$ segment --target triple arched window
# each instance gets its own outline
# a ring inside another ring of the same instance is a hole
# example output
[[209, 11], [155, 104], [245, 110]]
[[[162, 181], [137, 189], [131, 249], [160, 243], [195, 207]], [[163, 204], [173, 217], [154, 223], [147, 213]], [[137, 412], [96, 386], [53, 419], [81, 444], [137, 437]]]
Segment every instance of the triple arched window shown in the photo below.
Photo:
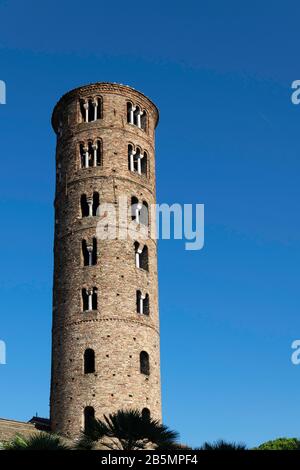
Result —
[[127, 102], [127, 121], [128, 123], [136, 126], [141, 129], [145, 131], [147, 130], [147, 112], [138, 105], [135, 105], [131, 102]]
[[147, 152], [142, 150], [141, 148], [137, 146], [135, 148], [132, 144], [128, 144], [128, 167], [129, 171], [137, 173], [137, 174], [147, 176], [147, 165], [148, 157]]
[[81, 121], [84, 122], [92, 122], [102, 118], [102, 98], [100, 97], [93, 97], [95, 98], [89, 97], [91, 98], [81, 99], [80, 102], [80, 107]]
[[100, 139], [90, 140], [86, 142], [80, 142], [79, 146], [80, 164], [80, 168], [86, 168], [102, 166], [102, 143]]

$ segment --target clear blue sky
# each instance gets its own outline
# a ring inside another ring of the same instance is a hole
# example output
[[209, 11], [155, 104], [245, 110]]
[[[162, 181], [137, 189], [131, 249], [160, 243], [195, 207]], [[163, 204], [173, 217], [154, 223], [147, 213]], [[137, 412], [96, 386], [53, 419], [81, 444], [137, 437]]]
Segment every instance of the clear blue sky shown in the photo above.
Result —
[[128, 84], [150, 96], [159, 105], [161, 117], [157, 133], [157, 178], [158, 202], [205, 203], [205, 248], [197, 252], [185, 251], [183, 241], [160, 241], [159, 262], [163, 405], [164, 422], [181, 432], [181, 441], [195, 446], [219, 438], [245, 441], [249, 446], [280, 436], [300, 436], [300, 368], [290, 364], [291, 342], [300, 337], [299, 253], [300, 233], [299, 208], [300, 184], [300, 106], [291, 105], [291, 81], [300, 79], [299, 58], [299, 1], [171, 1], [129, 1], [0, 1], [0, 78], [7, 82], [7, 106], [0, 106], [1, 162], [1, 275], [0, 279], [1, 307], [0, 338], [7, 342], [7, 366], [0, 366], [0, 416], [25, 420], [37, 412], [42, 416], [48, 416], [50, 362], [54, 168], [55, 138], [50, 126], [52, 108], [63, 93], [76, 86], [95, 81], [110, 81]]

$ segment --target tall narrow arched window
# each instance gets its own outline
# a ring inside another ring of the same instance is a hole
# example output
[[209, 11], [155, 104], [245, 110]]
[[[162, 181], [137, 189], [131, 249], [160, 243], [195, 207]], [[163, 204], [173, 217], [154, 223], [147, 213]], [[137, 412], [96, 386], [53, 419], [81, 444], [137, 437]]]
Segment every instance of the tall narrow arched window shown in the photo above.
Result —
[[131, 102], [127, 102], [127, 122], [131, 124], [134, 124], [134, 111], [133, 106]]
[[94, 106], [96, 106], [96, 110], [94, 112], [94, 120], [97, 120], [102, 118], [102, 111], [103, 113], [102, 104], [102, 98], [98, 97], [94, 99]]
[[92, 241], [92, 250], [93, 248], [92, 255], [92, 265], [96, 265], [97, 263], [97, 238], [94, 237]]
[[128, 167], [129, 171], [134, 171], [134, 150], [132, 145], [130, 143], [128, 146]]
[[84, 408], [84, 431], [87, 432], [90, 430], [93, 424], [93, 422], [95, 418], [95, 411], [93, 407], [89, 406], [88, 406]]
[[82, 240], [82, 251], [83, 265], [85, 266], [89, 266], [90, 264], [90, 255], [88, 247], [86, 240]]
[[84, 217], [88, 217], [89, 215], [89, 205], [87, 200], [87, 196], [84, 194], [82, 195], [81, 196], [81, 216]]
[[149, 224], [149, 213], [148, 206], [147, 202], [143, 201], [140, 213], [140, 223], [146, 226], [150, 225]]
[[136, 151], [134, 157], [134, 171], [138, 173], [139, 174], [141, 174], [141, 167], [142, 155], [141, 150], [138, 146], [136, 149]]
[[96, 216], [97, 215], [97, 211], [99, 207], [100, 201], [99, 197], [99, 193], [98, 192], [94, 192], [93, 195], [93, 216]]
[[88, 122], [88, 115], [89, 115], [88, 111], [89, 105], [87, 100], [83, 99], [81, 99], [80, 102], [80, 106], [81, 122]]
[[95, 116], [94, 111], [94, 101], [93, 99], [89, 99], [88, 102], [88, 122], [91, 122], [95, 120], [94, 117]]
[[93, 349], [86, 349], [84, 353], [84, 372], [85, 374], [94, 373], [95, 371], [95, 353]]
[[145, 110], [143, 110], [141, 117], [141, 128], [145, 131], [147, 131], [147, 114]]
[[82, 291], [82, 305], [83, 311], [88, 311], [89, 309], [89, 296], [88, 292], [86, 288], [83, 288]]
[[149, 355], [147, 352], [143, 351], [140, 354], [140, 372], [145, 375], [150, 375], [150, 368]]
[[140, 268], [145, 270], [146, 271], [150, 270], [149, 269], [148, 256], [148, 248], [145, 244], [143, 248], [143, 249], [140, 255]]
[[136, 307], [137, 313], [142, 313], [143, 307], [142, 295], [140, 290], [139, 289], [136, 293]]
[[147, 152], [144, 152], [142, 157], [141, 160], [141, 174], [145, 176], [147, 176]]
[[134, 125], [139, 126], [137, 127], [141, 127], [141, 126], [140, 122], [141, 124], [140, 118], [141, 120], [140, 111], [141, 113], [140, 108], [139, 106], [136, 106], [133, 114], [134, 118]]
[[85, 147], [83, 142], [82, 141], [79, 145], [80, 164], [80, 168], [85, 168], [86, 164], [85, 151]]
[[137, 198], [133, 196], [131, 199], [131, 219], [134, 221], [139, 222], [139, 205], [138, 200]]
[[98, 306], [98, 299], [97, 292], [97, 288], [93, 288], [92, 295], [92, 310], [97, 310]]
[[148, 293], [144, 296], [143, 303], [143, 312], [141, 312], [145, 315], [149, 315], [150, 310], [149, 309], [149, 295]]
[[151, 418], [150, 410], [147, 408], [143, 408], [142, 411], [142, 418], [145, 420], [149, 421]]
[[96, 140], [93, 144], [92, 146], [93, 152], [93, 165], [94, 167], [98, 166], [102, 166], [102, 143], [100, 140]]

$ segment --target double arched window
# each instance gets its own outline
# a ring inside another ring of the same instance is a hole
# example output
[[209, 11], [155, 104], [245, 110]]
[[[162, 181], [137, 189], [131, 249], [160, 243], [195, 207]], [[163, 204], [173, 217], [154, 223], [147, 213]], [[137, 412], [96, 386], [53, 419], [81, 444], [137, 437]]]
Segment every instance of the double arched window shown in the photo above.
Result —
[[82, 241], [82, 251], [83, 265], [86, 266], [92, 266], [97, 264], [97, 240], [95, 237], [92, 239], [92, 243], [89, 244], [84, 238]]
[[147, 112], [138, 105], [135, 105], [131, 102], [127, 102], [127, 121], [128, 123], [136, 126], [141, 129], [145, 131], [147, 130]]
[[144, 269], [145, 271], [149, 271], [148, 254], [148, 249], [147, 245], [142, 246], [140, 243], [136, 242], [134, 243], [135, 257], [135, 264], [137, 268]]
[[148, 293], [144, 295], [142, 293], [140, 290], [137, 290], [136, 295], [136, 301], [137, 313], [144, 315], [149, 315], [149, 297]]
[[87, 197], [87, 195], [85, 194], [81, 195], [81, 199], [80, 203], [81, 209], [81, 214], [82, 218], [96, 216], [99, 205], [100, 204], [99, 193], [95, 192], [94, 192], [92, 197]]
[[149, 212], [148, 203], [145, 201], [140, 202], [134, 195], [131, 199], [131, 219], [137, 223], [137, 224], [141, 224], [147, 226], [149, 225]]
[[87, 311], [86, 312], [90, 311], [97, 310], [98, 304], [97, 289], [98, 288], [94, 287], [92, 288], [88, 288], [90, 289], [84, 288], [82, 290], [82, 303], [83, 311]]

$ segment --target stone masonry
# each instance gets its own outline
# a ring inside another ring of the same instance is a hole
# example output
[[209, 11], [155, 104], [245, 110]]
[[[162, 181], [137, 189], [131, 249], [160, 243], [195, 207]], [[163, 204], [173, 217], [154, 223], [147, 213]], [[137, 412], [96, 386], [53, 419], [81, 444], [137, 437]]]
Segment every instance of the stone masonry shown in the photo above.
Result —
[[[82, 216], [81, 201], [84, 194], [90, 204], [95, 192], [99, 194], [100, 203], [112, 203], [118, 212], [118, 196], [126, 196], [129, 206], [132, 197], [151, 205], [155, 203], [155, 130], [158, 120], [158, 111], [155, 105], [143, 94], [127, 86], [110, 83], [96, 83], [72, 90], [61, 98], [53, 111], [52, 124], [57, 135], [56, 172], [53, 308], [52, 349], [52, 372], [50, 406], [51, 429], [70, 437], [76, 437], [86, 424], [86, 413], [94, 412], [96, 419], [120, 409], [137, 408], [157, 419], [161, 419], [160, 362], [157, 268], [157, 247], [155, 238], [144, 240], [138, 239], [110, 240], [96, 239], [96, 263], [85, 266], [82, 248], [84, 239], [89, 247], [96, 236], [96, 227], [100, 218], [98, 213]], [[128, 154], [129, 145], [146, 153], [147, 167], [143, 173], [131, 169]], [[135, 241], [148, 248], [148, 270], [136, 265]], [[97, 294], [97, 307], [84, 309], [82, 289], [89, 293], [92, 288]], [[85, 168], [85, 155], [95, 142], [101, 146], [101, 154], [96, 165], [91, 152], [89, 166]], [[148, 295], [149, 309], [146, 314], [137, 310], [137, 291]], [[94, 367], [90, 373], [85, 372], [85, 350], [92, 350], [94, 355]], [[149, 370], [144, 373], [141, 368], [140, 352], [147, 352], [149, 360]], [[142, 119], [135, 114], [133, 119], [132, 109], [143, 110]], [[150, 213], [148, 225], [149, 229], [156, 222]], [[93, 115], [93, 103], [97, 103], [99, 115]], [[128, 222], [132, 221], [129, 213]]]

